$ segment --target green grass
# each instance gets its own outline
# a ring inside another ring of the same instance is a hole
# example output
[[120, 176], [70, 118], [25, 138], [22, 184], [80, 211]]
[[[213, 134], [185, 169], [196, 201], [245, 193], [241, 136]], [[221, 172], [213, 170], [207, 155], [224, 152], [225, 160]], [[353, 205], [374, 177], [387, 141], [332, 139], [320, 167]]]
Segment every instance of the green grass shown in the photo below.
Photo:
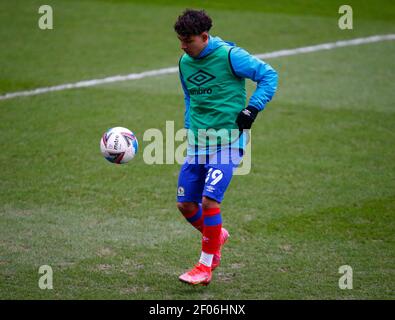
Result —
[[[179, 165], [146, 165], [142, 157], [144, 149], [143, 133], [150, 128], [165, 129], [165, 120], [175, 120], [176, 129], [183, 127], [183, 98], [177, 74], [0, 101], [0, 131], [2, 138], [0, 186], [0, 299], [394, 299], [395, 275], [394, 213], [395, 209], [395, 95], [392, 88], [395, 78], [395, 42], [382, 42], [269, 60], [280, 76], [279, 89], [274, 99], [259, 117], [253, 128], [252, 171], [248, 176], [234, 176], [222, 206], [224, 224], [232, 235], [223, 252], [223, 262], [209, 287], [189, 287], [177, 282], [178, 275], [195, 263], [200, 251], [200, 236], [183, 219], [174, 206]], [[39, 1], [2, 1], [0, 13], [0, 48], [1, 93], [177, 65], [180, 50], [171, 25], [185, 6], [178, 1], [168, 7], [157, 1], [146, 4], [123, 1], [48, 1], [54, 8], [54, 31], [40, 31], [37, 27]], [[369, 35], [395, 33], [393, 3], [354, 2], [354, 28], [351, 32], [337, 29], [337, 3], [325, 0], [314, 8], [304, 1], [266, 4], [256, 10], [254, 1], [243, 3], [243, 11], [235, 1], [204, 4], [216, 23], [212, 33], [231, 40], [253, 53], [259, 53]], [[137, 134], [140, 144], [139, 154], [130, 164], [123, 166], [110, 165], [99, 153], [99, 140], [103, 130], [116, 125], [128, 127]], [[45, 264], [51, 265], [54, 272], [54, 290], [38, 289], [38, 267]], [[339, 290], [338, 267], [351, 264], [354, 272], [354, 290]], [[249, 95], [255, 86], [248, 82]]]

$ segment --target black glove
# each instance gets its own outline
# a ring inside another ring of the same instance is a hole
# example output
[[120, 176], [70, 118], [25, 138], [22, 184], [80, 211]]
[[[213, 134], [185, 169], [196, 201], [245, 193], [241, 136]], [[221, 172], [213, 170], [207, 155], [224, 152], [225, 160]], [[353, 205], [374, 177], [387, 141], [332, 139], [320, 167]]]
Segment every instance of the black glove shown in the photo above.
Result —
[[250, 129], [258, 113], [259, 112], [257, 108], [250, 106], [248, 106], [248, 107], [242, 110], [239, 114], [236, 121], [240, 131], [244, 130], [245, 129]]

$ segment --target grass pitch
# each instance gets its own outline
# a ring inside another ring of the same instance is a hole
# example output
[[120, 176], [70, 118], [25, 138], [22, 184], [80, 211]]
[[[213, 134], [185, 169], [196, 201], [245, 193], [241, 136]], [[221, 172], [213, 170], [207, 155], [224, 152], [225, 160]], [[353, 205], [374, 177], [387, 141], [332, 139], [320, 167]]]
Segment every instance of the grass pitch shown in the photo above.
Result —
[[[188, 287], [177, 280], [178, 275], [195, 263], [199, 256], [200, 235], [186, 223], [174, 206], [179, 165], [146, 165], [142, 157], [144, 147], [143, 134], [149, 127], [164, 130], [166, 120], [174, 120], [177, 130], [183, 126], [183, 94], [176, 74], [0, 101], [1, 164], [0, 183], [0, 299], [394, 299], [395, 275], [394, 213], [395, 209], [395, 90], [395, 42], [390, 41], [267, 60], [279, 73], [279, 89], [274, 99], [259, 116], [253, 127], [252, 170], [248, 176], [235, 176], [225, 196], [222, 208], [224, 224], [232, 235], [223, 252], [223, 260], [209, 287]], [[194, 2], [175, 1], [171, 6], [162, 1], [139, 2], [135, 1], [47, 1], [54, 9], [54, 30], [41, 31], [37, 26], [39, 1], [2, 1], [0, 5], [0, 94], [115, 75], [176, 66], [181, 52], [172, 27], [175, 20], [185, 7], [205, 8], [214, 20], [212, 34], [234, 42], [254, 54], [372, 35], [395, 33], [395, 10], [392, 1], [351, 1], [354, 11], [354, 29], [341, 31], [337, 26], [339, 1], [321, 1], [316, 6], [301, 0], [262, 4], [258, 1]], [[126, 126], [136, 133], [140, 143], [139, 155], [130, 164], [119, 166], [108, 164], [99, 153], [99, 138], [108, 127]], [[53, 290], [38, 289], [39, 267], [46, 264], [53, 268]], [[353, 290], [341, 290], [338, 285], [340, 265], [350, 265], [353, 269]], [[252, 93], [254, 85], [248, 82], [248, 93]]]

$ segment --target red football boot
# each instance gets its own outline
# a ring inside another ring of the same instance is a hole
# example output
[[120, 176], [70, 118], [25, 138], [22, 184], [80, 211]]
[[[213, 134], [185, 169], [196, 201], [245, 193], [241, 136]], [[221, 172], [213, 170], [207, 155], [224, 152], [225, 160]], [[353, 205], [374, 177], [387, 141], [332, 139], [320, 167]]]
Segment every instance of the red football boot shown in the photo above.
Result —
[[212, 264], [211, 270], [213, 271], [220, 265], [221, 255], [221, 250], [223, 245], [225, 244], [229, 237], [229, 232], [224, 228], [221, 229], [220, 242], [220, 247], [217, 253], [214, 254]]
[[196, 285], [200, 284], [203, 285], [207, 285], [210, 283], [212, 276], [211, 268], [206, 266], [202, 263], [198, 263], [194, 268], [183, 274], [179, 277], [179, 280], [183, 282], [187, 283], [191, 285]]

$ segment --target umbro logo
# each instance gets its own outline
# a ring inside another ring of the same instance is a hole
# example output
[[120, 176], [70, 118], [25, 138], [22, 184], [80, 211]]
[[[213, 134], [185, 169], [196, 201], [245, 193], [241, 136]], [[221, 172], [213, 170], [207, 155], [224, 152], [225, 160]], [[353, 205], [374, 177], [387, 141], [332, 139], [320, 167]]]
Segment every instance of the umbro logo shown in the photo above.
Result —
[[198, 71], [187, 78], [188, 81], [198, 86], [200, 86], [216, 78], [212, 75], [202, 70], [200, 70]]

